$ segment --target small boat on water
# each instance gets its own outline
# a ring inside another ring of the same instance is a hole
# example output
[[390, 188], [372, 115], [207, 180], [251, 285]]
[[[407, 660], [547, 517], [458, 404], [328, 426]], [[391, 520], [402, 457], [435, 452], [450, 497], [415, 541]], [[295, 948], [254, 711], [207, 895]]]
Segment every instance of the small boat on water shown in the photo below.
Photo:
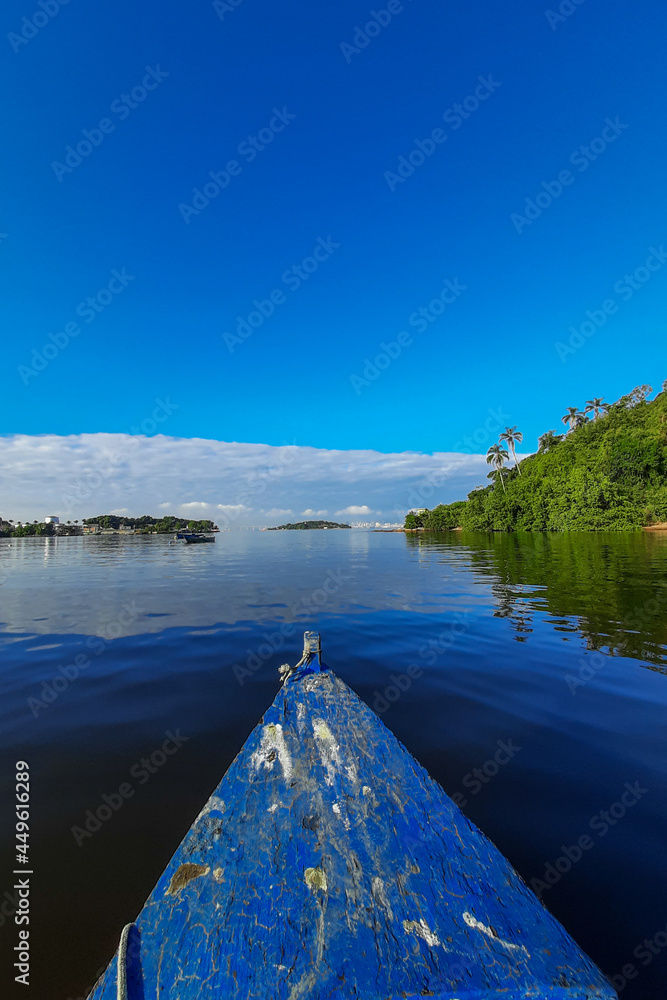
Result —
[[198, 532], [177, 532], [174, 539], [183, 540], [190, 544], [201, 543], [215, 543], [215, 535], [208, 535]]
[[413, 996], [450, 1000], [613, 1000], [616, 994], [601, 973], [530, 890], [490, 841], [475, 827], [363, 701], [321, 661], [319, 635], [306, 633], [303, 657], [295, 667], [284, 666], [280, 692], [200, 812], [136, 920], [122, 929], [118, 951], [90, 995], [90, 1000], [252, 1000], [388, 1000]]

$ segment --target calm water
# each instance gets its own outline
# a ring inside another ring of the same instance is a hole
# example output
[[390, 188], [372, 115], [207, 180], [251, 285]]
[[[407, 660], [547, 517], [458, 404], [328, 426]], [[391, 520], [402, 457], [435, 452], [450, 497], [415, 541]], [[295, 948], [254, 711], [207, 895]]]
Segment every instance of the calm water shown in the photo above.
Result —
[[[667, 998], [667, 781], [665, 723], [667, 687], [667, 536], [524, 536], [448, 535], [424, 537], [358, 532], [232, 532], [220, 534], [214, 546], [183, 546], [155, 536], [0, 541], [1, 744], [0, 773], [3, 815], [11, 815], [14, 760], [28, 760], [32, 775], [32, 941], [34, 997], [64, 1000], [84, 995], [117, 946], [121, 926], [135, 916], [197, 812], [278, 689], [278, 665], [298, 659], [304, 629], [321, 631], [326, 661], [361, 695], [509, 858], [526, 880], [539, 879], [580, 837], [589, 835], [592, 847], [542, 891], [545, 903], [610, 977], [630, 964], [637, 972], [621, 992], [622, 1000]], [[125, 783], [133, 793], [91, 837], [72, 833]], [[7, 824], [3, 824], [0, 895], [11, 888], [14, 863]], [[390, 676], [403, 674], [411, 663], [424, 671], [401, 695]], [[15, 924], [0, 916], [0, 938], [5, 959], [15, 941]], [[493, 775], [499, 740], [521, 749]], [[169, 757], [160, 751], [169, 731], [182, 745]], [[638, 789], [636, 803], [619, 807], [626, 783]], [[284, 637], [284, 623], [297, 623], [293, 634]]]

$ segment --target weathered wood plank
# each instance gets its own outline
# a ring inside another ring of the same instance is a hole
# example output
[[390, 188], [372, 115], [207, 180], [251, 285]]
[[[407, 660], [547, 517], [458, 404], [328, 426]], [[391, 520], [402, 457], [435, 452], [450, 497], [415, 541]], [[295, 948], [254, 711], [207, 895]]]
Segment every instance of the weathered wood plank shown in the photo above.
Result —
[[[316, 1000], [429, 996], [451, 1000], [614, 998], [615, 992], [494, 847], [460, 811], [367, 706], [317, 659], [291, 675], [198, 817], [143, 908], [128, 942], [128, 1000], [219, 1000]], [[91, 993], [91, 1000], [117, 1000], [117, 958]]]

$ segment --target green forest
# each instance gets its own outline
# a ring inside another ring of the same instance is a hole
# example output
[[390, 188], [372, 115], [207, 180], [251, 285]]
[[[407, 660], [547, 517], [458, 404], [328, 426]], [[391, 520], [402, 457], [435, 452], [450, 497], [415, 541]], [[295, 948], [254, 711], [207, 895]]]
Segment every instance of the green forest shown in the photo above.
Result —
[[489, 475], [491, 485], [473, 490], [465, 500], [406, 515], [405, 529], [500, 531], [636, 530], [667, 521], [667, 381], [659, 394], [650, 402], [651, 386], [640, 386], [611, 405], [598, 398], [587, 401], [585, 408], [569, 407], [562, 419], [569, 429], [562, 435], [550, 429], [539, 438], [539, 451], [518, 462], [514, 447], [523, 440], [518, 428], [507, 428], [487, 453], [487, 463], [493, 467]]

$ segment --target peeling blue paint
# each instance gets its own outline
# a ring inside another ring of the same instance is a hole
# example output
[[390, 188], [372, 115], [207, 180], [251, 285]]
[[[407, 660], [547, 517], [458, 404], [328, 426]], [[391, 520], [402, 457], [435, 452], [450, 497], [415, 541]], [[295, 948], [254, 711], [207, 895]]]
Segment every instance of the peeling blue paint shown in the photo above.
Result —
[[[602, 975], [532, 893], [500, 853], [463, 814], [367, 706], [314, 655], [291, 674], [187, 834], [138, 917], [128, 948], [128, 1000], [220, 1000], [321, 1000], [353, 998], [368, 1000], [426, 996], [450, 1000], [611, 1000], [617, 996]], [[117, 1000], [116, 957], [91, 993], [91, 1000]]]

